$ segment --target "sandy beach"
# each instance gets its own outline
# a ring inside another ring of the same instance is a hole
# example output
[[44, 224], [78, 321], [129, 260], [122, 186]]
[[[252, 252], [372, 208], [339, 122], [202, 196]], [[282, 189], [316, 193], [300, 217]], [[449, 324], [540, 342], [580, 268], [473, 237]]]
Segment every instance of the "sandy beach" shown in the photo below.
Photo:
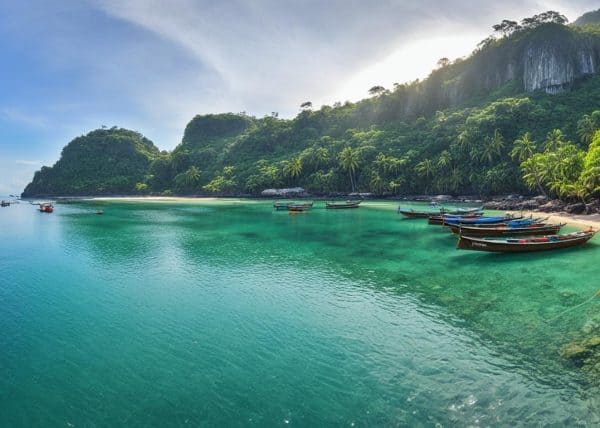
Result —
[[537, 211], [505, 211], [516, 215], [531, 216], [544, 218], [547, 223], [565, 223], [572, 226], [576, 226], [584, 228], [588, 228], [591, 227], [597, 230], [600, 230], [600, 214], [584, 215], [580, 215], [570, 214], [565, 212], [549, 213]]

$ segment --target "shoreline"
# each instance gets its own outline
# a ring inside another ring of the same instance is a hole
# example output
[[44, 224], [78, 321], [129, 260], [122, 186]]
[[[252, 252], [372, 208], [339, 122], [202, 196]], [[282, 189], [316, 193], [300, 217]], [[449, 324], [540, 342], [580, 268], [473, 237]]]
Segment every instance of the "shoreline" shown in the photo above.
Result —
[[565, 212], [549, 213], [540, 211], [526, 210], [521, 211], [511, 210], [505, 211], [505, 212], [517, 215], [522, 215], [526, 217], [530, 216], [546, 218], [547, 216], [547, 222], [552, 223], [565, 223], [569, 226], [576, 226], [584, 228], [592, 227], [596, 230], [600, 230], [600, 214], [596, 213], [596, 214], [583, 215], [579, 214], [570, 214]]
[[[540, 217], [547, 217], [547, 221], [551, 223], [565, 223], [570, 226], [575, 226], [585, 228], [592, 227], [597, 230], [600, 230], [600, 213], [584, 215], [578, 214], [571, 214], [564, 212], [549, 213], [540, 211], [530, 210], [495, 210], [518, 215]], [[110, 201], [133, 202], [184, 202], [205, 201], [228, 200], [269, 200], [269, 198], [245, 198], [241, 197], [237, 198], [210, 197], [170, 196], [103, 196], [99, 197], [67, 198], [70, 199], [78, 199], [84, 201]], [[417, 203], [422, 201], [413, 201]], [[364, 201], [368, 204], [368, 200]]]

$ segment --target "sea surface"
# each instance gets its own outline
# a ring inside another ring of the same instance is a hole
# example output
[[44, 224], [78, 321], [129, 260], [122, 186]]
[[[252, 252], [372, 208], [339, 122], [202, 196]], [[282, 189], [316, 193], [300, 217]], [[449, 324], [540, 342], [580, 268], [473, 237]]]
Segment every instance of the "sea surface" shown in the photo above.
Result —
[[56, 205], [54, 214], [42, 214], [26, 202], [0, 210], [0, 427], [179, 427], [292, 426], [304, 427], [445, 426], [598, 426], [600, 422], [600, 382], [559, 356], [562, 347], [585, 334], [599, 321], [600, 299], [589, 300], [600, 287], [600, 237], [579, 248], [545, 253], [504, 255], [455, 250], [456, 240], [448, 231], [419, 220], [404, 220], [396, 213], [397, 203], [369, 201], [356, 210], [326, 210], [318, 201], [311, 212], [292, 215], [272, 210], [271, 201], [218, 200], [186, 202], [82, 202]]

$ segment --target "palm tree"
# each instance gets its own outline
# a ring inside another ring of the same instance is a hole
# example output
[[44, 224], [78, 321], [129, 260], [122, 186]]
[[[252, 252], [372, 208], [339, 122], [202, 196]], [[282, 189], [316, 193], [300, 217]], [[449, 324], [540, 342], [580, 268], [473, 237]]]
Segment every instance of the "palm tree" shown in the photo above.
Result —
[[542, 185], [545, 175], [546, 168], [544, 155], [540, 154], [536, 154], [525, 161], [521, 165], [521, 169], [524, 173], [523, 178], [524, 183], [530, 188], [537, 188], [544, 196], [548, 196]]
[[510, 154], [511, 158], [518, 160], [519, 164], [523, 162], [533, 155], [535, 151], [536, 147], [535, 142], [531, 138], [531, 134], [527, 131], [522, 137], [515, 140], [513, 144], [513, 148]]
[[457, 191], [460, 187], [463, 181], [463, 175], [459, 168], [458, 167], [454, 167], [451, 172], [448, 179], [448, 186], [449, 184], [451, 190], [453, 191]]
[[428, 191], [431, 178], [435, 172], [435, 167], [431, 159], [425, 159], [417, 164], [415, 167], [415, 172], [421, 177], [425, 179], [425, 190]]
[[386, 184], [379, 174], [375, 171], [373, 171], [371, 176], [370, 185], [370, 190], [377, 194], [381, 194], [386, 191], [387, 186]]
[[420, 176], [428, 179], [429, 178], [434, 175], [435, 169], [433, 163], [431, 159], [425, 159], [417, 164], [415, 167], [415, 170]]
[[319, 166], [321, 166], [326, 165], [330, 158], [330, 154], [328, 149], [324, 147], [318, 147], [314, 152], [314, 157], [315, 163]]
[[587, 145], [591, 142], [595, 133], [597, 129], [596, 122], [592, 117], [588, 115], [584, 115], [582, 119], [577, 122], [577, 134], [581, 141], [583, 143]]
[[556, 151], [561, 146], [565, 143], [563, 135], [561, 129], [555, 129], [547, 134], [547, 136], [544, 147], [546, 151]]
[[504, 147], [504, 143], [503, 138], [501, 134], [498, 129], [496, 129], [492, 138], [491, 139], [487, 138], [487, 143], [483, 149], [481, 156], [482, 161], [486, 160], [490, 164], [493, 162], [494, 158], [500, 156]]
[[289, 177], [293, 180], [300, 176], [302, 169], [302, 162], [301, 158], [297, 156], [286, 163], [283, 169], [284, 175]]
[[350, 147], [346, 147], [340, 152], [339, 157], [340, 165], [343, 169], [349, 173], [352, 190], [353, 193], [355, 190], [355, 172], [359, 165], [359, 157], [358, 150], [355, 150]]
[[437, 165], [437, 167], [443, 169], [449, 166], [452, 160], [450, 153], [446, 150], [443, 150], [440, 154], [438, 158]]

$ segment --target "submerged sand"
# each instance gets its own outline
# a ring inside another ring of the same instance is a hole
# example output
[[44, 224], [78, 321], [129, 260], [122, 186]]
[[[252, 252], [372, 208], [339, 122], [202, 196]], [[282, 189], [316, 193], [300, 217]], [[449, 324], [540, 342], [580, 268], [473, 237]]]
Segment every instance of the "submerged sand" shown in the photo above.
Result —
[[[565, 223], [569, 225], [585, 228], [591, 227], [600, 231], [600, 214], [584, 215], [577, 215], [564, 212], [552, 213], [547, 213], [536, 211], [506, 211], [515, 214], [537, 217], [547, 218], [546, 222], [553, 223]], [[132, 196], [130, 197], [94, 197], [87, 199], [97, 201], [148, 202], [204, 202], [221, 200], [242, 201], [248, 202], [253, 200], [241, 198], [194, 197], [172, 196]], [[370, 201], [365, 201], [365, 205], [370, 206]], [[372, 205], [378, 205], [377, 203]]]

